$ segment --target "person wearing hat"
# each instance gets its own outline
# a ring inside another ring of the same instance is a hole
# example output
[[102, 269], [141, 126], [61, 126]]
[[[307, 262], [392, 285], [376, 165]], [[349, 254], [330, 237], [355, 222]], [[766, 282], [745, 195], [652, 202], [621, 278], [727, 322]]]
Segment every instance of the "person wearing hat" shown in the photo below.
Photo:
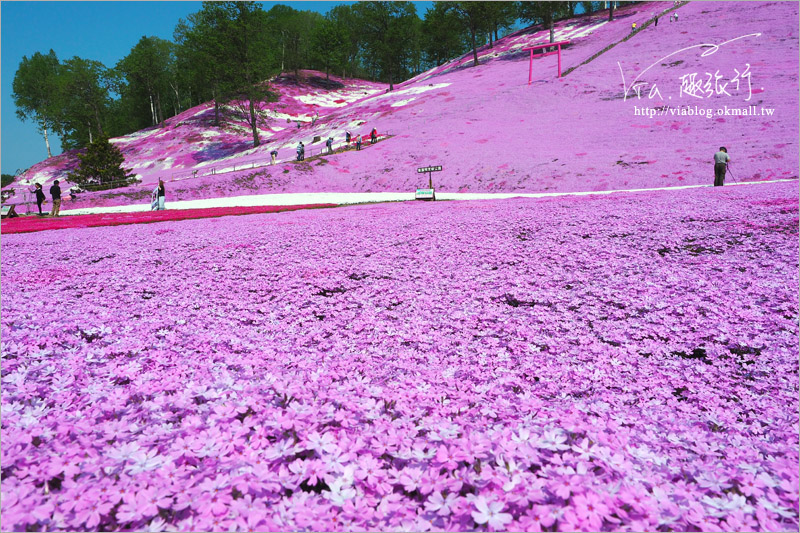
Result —
[[714, 154], [714, 171], [715, 175], [714, 186], [723, 186], [728, 164], [730, 160], [726, 147], [722, 146], [718, 152]]

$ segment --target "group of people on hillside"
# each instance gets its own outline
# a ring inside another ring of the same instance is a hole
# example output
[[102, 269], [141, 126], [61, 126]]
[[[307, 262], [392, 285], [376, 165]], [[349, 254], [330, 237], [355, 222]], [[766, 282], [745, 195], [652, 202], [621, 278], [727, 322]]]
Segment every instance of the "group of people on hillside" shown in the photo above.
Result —
[[[301, 140], [297, 147], [296, 152], [297, 156], [296, 161], [304, 161], [305, 157], [305, 145]], [[333, 141], [333, 137], [328, 137], [325, 144], [327, 150], [327, 154], [334, 154]], [[373, 128], [370, 134], [370, 144], [377, 144], [378, 136], [377, 128]], [[355, 142], [356, 150], [361, 150], [362, 142], [362, 137], [359, 133], [355, 138]], [[346, 145], [349, 147], [353, 138], [351, 132], [346, 130], [345, 135]], [[270, 153], [271, 157], [271, 164], [275, 164], [277, 160], [278, 151], [273, 149]]]

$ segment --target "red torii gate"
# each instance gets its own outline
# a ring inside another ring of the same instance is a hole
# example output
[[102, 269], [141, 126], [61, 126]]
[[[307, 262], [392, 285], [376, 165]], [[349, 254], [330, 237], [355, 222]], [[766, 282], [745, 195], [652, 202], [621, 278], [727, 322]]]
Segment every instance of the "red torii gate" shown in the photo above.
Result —
[[521, 49], [524, 51], [530, 50], [529, 80], [528, 83], [530, 85], [532, 81], [532, 73], [534, 54], [534, 50], [542, 49], [555, 46], [558, 50], [539, 54], [535, 57], [542, 57], [554, 54], [558, 54], [558, 77], [561, 78], [561, 46], [569, 44], [569, 40], [566, 41], [562, 41], [538, 45]]

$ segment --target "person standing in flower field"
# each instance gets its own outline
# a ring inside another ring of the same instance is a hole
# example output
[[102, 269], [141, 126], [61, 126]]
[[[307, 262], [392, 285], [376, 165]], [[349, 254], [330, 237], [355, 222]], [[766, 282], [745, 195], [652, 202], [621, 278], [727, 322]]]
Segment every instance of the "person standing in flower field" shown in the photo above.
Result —
[[273, 150], [270, 152], [271, 158], [271, 165], [273, 165], [276, 163], [276, 159], [278, 154], [278, 151], [277, 150]]
[[359, 150], [361, 149], [361, 144], [362, 142], [361, 135], [359, 134], [356, 139], [356, 149]]
[[53, 204], [50, 216], [59, 216], [60, 207], [61, 203], [61, 189], [59, 185], [59, 180], [55, 180], [53, 185], [51, 186], [50, 191], [53, 200]]
[[158, 194], [158, 210], [165, 210], [165, 185], [162, 179], [159, 177]]
[[657, 27], [659, 18], [657, 14], [654, 18], [654, 27]]
[[39, 215], [42, 215], [42, 205], [46, 198], [44, 193], [42, 189], [42, 185], [36, 182], [34, 192], [36, 196], [37, 205], [38, 207]]
[[374, 128], [373, 128], [370, 134], [370, 142], [371, 144], [375, 144], [377, 141], [377, 130]]
[[332, 154], [333, 152], [333, 150], [332, 145], [333, 141], [332, 137], [329, 137], [326, 142], [326, 146], [328, 151], [328, 154]]
[[346, 131], [346, 143], [348, 148], [351, 141], [351, 133], [348, 131]]
[[714, 171], [715, 175], [714, 186], [723, 186], [728, 164], [730, 160], [726, 147], [722, 146], [718, 152], [714, 154]]

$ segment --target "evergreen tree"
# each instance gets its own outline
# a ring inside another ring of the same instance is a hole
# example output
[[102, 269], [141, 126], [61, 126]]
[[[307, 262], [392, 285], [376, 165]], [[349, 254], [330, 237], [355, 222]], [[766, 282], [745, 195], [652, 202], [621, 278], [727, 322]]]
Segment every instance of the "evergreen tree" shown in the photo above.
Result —
[[67, 180], [72, 182], [82, 187], [96, 185], [106, 185], [113, 182], [119, 182], [119, 187], [129, 184], [133, 176], [128, 169], [123, 168], [124, 158], [123, 154], [116, 146], [112, 145], [106, 137], [99, 137], [87, 147], [85, 152], [77, 155], [80, 161], [79, 168], [67, 175]]

